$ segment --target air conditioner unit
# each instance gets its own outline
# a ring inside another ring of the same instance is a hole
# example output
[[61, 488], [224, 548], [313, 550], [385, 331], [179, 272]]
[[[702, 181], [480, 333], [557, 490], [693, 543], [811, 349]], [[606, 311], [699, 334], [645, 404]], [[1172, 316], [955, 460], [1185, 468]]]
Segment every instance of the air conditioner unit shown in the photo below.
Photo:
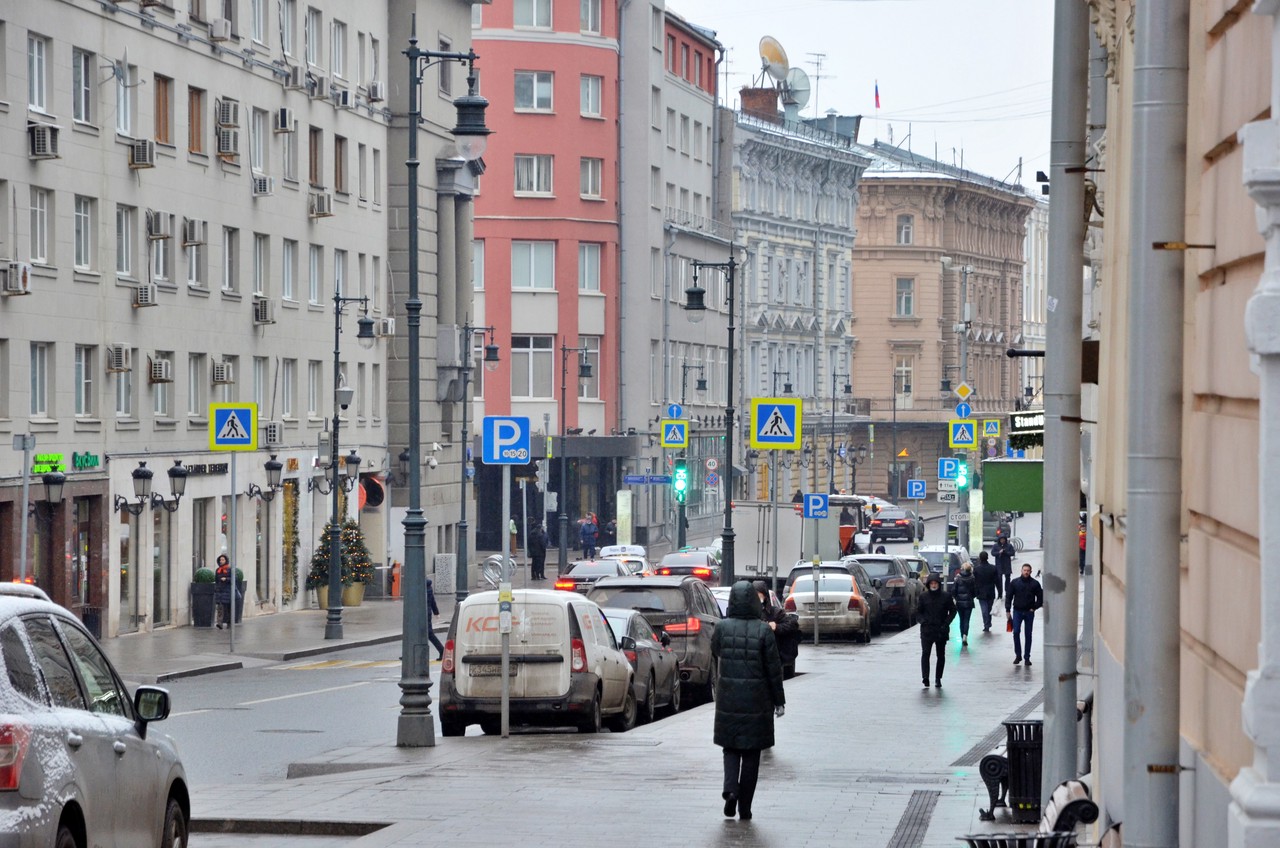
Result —
[[338, 108], [350, 109], [354, 107], [355, 103], [355, 98], [353, 93], [350, 89], [342, 88], [332, 88], [330, 92], [331, 99]]
[[306, 87], [307, 79], [306, 67], [302, 66], [289, 66], [286, 82], [286, 87], [290, 89], [302, 89]]
[[207, 221], [191, 219], [184, 219], [183, 228], [183, 245], [187, 246], [203, 244], [207, 243]]
[[375, 335], [383, 337], [390, 337], [395, 335], [395, 318], [383, 318], [377, 320], [375, 327]]
[[147, 216], [147, 237], [152, 240], [172, 238], [172, 216], [167, 213], [148, 209]]
[[312, 98], [321, 99], [328, 96], [328, 79], [322, 75], [312, 73], [310, 80], [310, 95]]
[[328, 217], [333, 215], [332, 206], [332, 195], [327, 192], [313, 192], [309, 194], [309, 216], [313, 218]]
[[222, 361], [220, 362], [214, 362], [212, 366], [211, 382], [215, 385], [234, 384], [234, 368], [232, 362]]
[[267, 422], [263, 425], [264, 431], [264, 441], [266, 445], [273, 446], [282, 444], [284, 440], [284, 431], [283, 424], [279, 422]]
[[172, 373], [172, 364], [169, 360], [156, 357], [151, 359], [150, 364], [150, 383], [169, 383], [173, 382]]
[[32, 264], [17, 262], [10, 262], [5, 266], [0, 266], [0, 279], [2, 283], [0, 287], [0, 293], [6, 296], [25, 295], [31, 293], [31, 286]]
[[28, 123], [29, 158], [36, 159], [49, 159], [60, 158], [58, 145], [59, 139], [59, 127], [52, 124], [34, 123]]
[[368, 86], [368, 99], [370, 103], [384, 101], [386, 98], [386, 83], [380, 80], [372, 80]]
[[156, 284], [152, 283], [138, 285], [134, 292], [133, 306], [136, 308], [158, 306], [158, 290]]
[[297, 123], [293, 110], [287, 107], [281, 107], [274, 112], [273, 130], [278, 133], [291, 133], [296, 131]]
[[155, 141], [147, 139], [136, 139], [129, 146], [129, 168], [134, 169], [151, 168], [155, 167]]
[[275, 302], [266, 298], [256, 298], [253, 303], [253, 323], [256, 325], [276, 324], [275, 309]]
[[106, 369], [108, 373], [117, 373], [131, 371], [130, 350], [125, 344], [115, 343], [106, 346]]
[[217, 124], [221, 127], [239, 127], [239, 102], [232, 99], [218, 99], [216, 112]]
[[274, 193], [274, 178], [263, 176], [254, 176], [252, 179], [252, 193], [254, 197], [269, 196]]
[[239, 133], [237, 129], [225, 127], [219, 127], [217, 130], [217, 155], [224, 157], [235, 157], [239, 155]]
[[215, 42], [222, 42], [230, 40], [232, 35], [231, 20], [224, 18], [214, 18], [209, 21], [209, 35], [211, 40]]

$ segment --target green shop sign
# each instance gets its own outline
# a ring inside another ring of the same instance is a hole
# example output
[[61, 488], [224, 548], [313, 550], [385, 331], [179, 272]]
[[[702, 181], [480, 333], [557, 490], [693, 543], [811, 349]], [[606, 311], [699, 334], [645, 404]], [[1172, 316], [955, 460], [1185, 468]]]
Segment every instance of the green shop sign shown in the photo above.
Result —
[[[60, 453], [41, 453], [34, 455], [31, 470], [31, 474], [42, 474], [54, 471], [65, 472], [67, 468], [65, 455]], [[92, 453], [73, 452], [71, 459], [71, 469], [79, 471], [99, 468], [101, 464], [100, 456]]]

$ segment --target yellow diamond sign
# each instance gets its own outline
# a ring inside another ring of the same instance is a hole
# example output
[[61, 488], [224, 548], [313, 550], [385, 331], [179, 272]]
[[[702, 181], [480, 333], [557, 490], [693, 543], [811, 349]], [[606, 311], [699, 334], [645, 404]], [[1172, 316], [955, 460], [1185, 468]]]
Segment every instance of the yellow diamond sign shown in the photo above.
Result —
[[966, 401], [973, 393], [974, 389], [966, 382], [961, 382], [954, 390], [955, 395], [961, 399], [959, 400]]

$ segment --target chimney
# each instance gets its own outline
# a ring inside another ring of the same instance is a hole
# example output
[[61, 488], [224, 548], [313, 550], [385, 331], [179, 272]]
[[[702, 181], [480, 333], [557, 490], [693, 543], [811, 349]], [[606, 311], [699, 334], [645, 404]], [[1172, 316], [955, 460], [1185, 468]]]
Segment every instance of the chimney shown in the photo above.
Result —
[[771, 123], [782, 124], [782, 117], [778, 111], [778, 91], [774, 88], [755, 88], [745, 87], [740, 90], [741, 106], [743, 113]]

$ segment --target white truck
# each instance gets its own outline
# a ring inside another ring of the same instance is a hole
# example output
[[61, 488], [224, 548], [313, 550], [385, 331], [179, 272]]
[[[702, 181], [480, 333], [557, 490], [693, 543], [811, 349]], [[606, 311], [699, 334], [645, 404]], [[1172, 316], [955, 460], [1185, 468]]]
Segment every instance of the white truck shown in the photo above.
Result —
[[781, 589], [797, 561], [811, 562], [815, 555], [824, 561], [837, 561], [842, 555], [841, 514], [853, 515], [852, 538], [858, 552], [869, 552], [870, 544], [864, 498], [850, 495], [829, 495], [827, 519], [803, 519], [800, 503], [735, 500], [733, 506], [733, 528], [735, 532], [735, 574], [740, 577], [771, 580], [776, 589]]

